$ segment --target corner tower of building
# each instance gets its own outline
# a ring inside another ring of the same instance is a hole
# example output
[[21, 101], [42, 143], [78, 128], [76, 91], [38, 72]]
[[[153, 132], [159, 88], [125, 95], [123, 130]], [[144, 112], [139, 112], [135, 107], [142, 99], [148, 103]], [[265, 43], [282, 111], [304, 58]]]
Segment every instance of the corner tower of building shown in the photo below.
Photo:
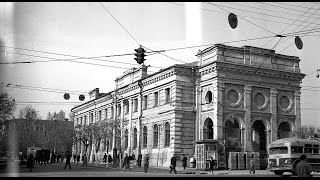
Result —
[[[221, 44], [217, 44], [201, 51], [197, 55], [200, 75], [197, 94], [198, 103], [196, 130], [196, 151], [200, 151], [202, 147], [207, 150], [206, 146], [216, 150], [209, 151], [217, 156], [219, 159], [220, 166], [226, 166], [229, 152], [259, 152], [262, 161], [266, 159], [268, 145], [276, 139], [295, 136], [299, 137], [299, 130], [301, 126], [300, 91], [300, 85], [301, 81], [305, 75], [300, 72], [299, 64], [300, 59], [297, 57], [278, 54], [273, 50], [249, 46], [237, 47], [228, 46]], [[205, 158], [198, 155], [197, 162], [198, 167], [205, 166]], [[220, 146], [225, 150], [218, 151]]]

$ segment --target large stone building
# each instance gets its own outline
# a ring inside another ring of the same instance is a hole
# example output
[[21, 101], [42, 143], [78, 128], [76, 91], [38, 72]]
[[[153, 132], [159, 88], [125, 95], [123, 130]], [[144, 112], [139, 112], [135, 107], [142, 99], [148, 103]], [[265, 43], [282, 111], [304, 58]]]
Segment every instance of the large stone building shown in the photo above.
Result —
[[[173, 154], [177, 155], [179, 163], [182, 154], [197, 157], [197, 167], [202, 168], [206, 166], [206, 160], [211, 156], [216, 159], [219, 167], [226, 167], [229, 152], [259, 152], [261, 160], [266, 156], [268, 144], [276, 139], [293, 136], [299, 136], [299, 130], [301, 125], [300, 106], [300, 83], [304, 76], [300, 71], [298, 57], [288, 56], [277, 54], [272, 50], [248, 46], [236, 47], [217, 44], [197, 53], [197, 62], [171, 66], [152, 74], [147, 74], [147, 66], [143, 66], [129, 70], [115, 80], [115, 90], [108, 93], [99, 93], [98, 87], [90, 92], [90, 101], [73, 108], [75, 125], [94, 122], [115, 120], [120, 122], [121, 136], [118, 146], [112, 139], [104, 141], [100, 150], [100, 158], [104, 152], [109, 151], [115, 146], [122, 152], [136, 155], [141, 152], [142, 154], [149, 153], [151, 166], [168, 166]], [[74, 153], [84, 153], [83, 145], [78, 140], [74, 145]]]

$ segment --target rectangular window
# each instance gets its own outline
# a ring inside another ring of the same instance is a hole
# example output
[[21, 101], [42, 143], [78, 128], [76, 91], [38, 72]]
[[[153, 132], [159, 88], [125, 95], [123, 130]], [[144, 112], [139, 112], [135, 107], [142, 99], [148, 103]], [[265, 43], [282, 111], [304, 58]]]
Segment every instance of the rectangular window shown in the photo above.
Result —
[[86, 126], [87, 122], [87, 115], [85, 115], [84, 118], [84, 123]]
[[76, 118], [76, 125], [80, 124], [79, 123], [79, 118]]
[[170, 102], [170, 88], [166, 88], [165, 91], [165, 102], [166, 104]]
[[93, 123], [94, 115], [95, 114], [91, 113], [90, 116], [91, 123]]
[[137, 112], [138, 110], [138, 99], [136, 97], [134, 100], [134, 111], [132, 112]]
[[304, 149], [304, 153], [312, 153], [312, 145], [310, 144], [305, 144]]
[[82, 122], [83, 118], [81, 116], [80, 121], [80, 125], [82, 125], [83, 121]]
[[124, 108], [125, 106], [125, 114], [128, 114], [129, 112], [129, 104], [125, 104]]
[[286, 147], [273, 147], [269, 149], [269, 154], [287, 154], [288, 152], [288, 148]]
[[154, 107], [157, 107], [158, 105], [158, 100], [159, 96], [158, 98], [158, 92], [155, 92], [154, 95]]
[[315, 145], [314, 143], [313, 148], [313, 154], [319, 154], [319, 145]]
[[146, 110], [148, 106], [148, 101], [147, 97], [148, 97], [146, 94], [144, 97], [143, 95], [144, 104], [143, 109]]
[[143, 148], [147, 148], [147, 128], [148, 127], [144, 126], [143, 131]]
[[115, 108], [111, 107], [111, 110], [110, 115], [111, 113], [110, 118], [113, 118], [114, 114], [114, 109]]
[[99, 114], [99, 118], [98, 116], [99, 120], [99, 122], [102, 118], [102, 111], [100, 109]]
[[291, 148], [291, 152], [292, 154], [299, 153], [303, 153], [303, 147], [301, 146], [292, 146]]
[[107, 117], [108, 109], [106, 107], [105, 112], [105, 119], [109, 118]]

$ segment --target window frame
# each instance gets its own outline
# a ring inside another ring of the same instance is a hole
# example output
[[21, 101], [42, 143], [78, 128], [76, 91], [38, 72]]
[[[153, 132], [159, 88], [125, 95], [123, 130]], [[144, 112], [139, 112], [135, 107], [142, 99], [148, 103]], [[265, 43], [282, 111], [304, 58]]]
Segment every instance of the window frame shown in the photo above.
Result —
[[156, 124], [154, 124], [153, 129], [153, 148], [158, 148], [159, 144], [159, 140], [158, 142], [159, 136], [159, 128], [157, 127], [160, 127]]
[[159, 92], [157, 91], [155, 92], [154, 93], [154, 107], [158, 107], [159, 105]]

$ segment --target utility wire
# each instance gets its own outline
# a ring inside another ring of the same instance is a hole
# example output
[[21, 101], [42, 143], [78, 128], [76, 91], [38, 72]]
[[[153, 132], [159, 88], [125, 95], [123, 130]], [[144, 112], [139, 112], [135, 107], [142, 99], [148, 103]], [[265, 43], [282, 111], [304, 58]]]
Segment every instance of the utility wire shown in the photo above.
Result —
[[41, 91], [46, 92], [61, 93], [65, 93], [76, 94], [80, 95], [81, 94], [88, 94], [86, 93], [82, 93], [72, 92], [65, 90], [67, 91], [58, 90], [42, 89], [33, 88], [20, 86], [16, 86], [10, 85], [10, 83], [7, 84], [9, 85], [0, 85], [1, 86], [5, 88], [10, 88], [23, 89], [28, 90]]
[[[258, 25], [247, 20], [243, 18], [240, 18], [260, 28], [265, 30], [266, 31], [267, 31], [275, 35], [276, 35], [276, 34], [269, 30]], [[218, 7], [222, 5], [218, 5], [208, 2], [206, 3], [208, 3], [223, 10], [228, 12], [229, 14], [230, 12], [220, 7]], [[227, 6], [223, 6], [221, 7], [225, 7]]]
[[[159, 54], [160, 54], [176, 61], [178, 61], [183, 63], [187, 63], [183, 61], [169, 56], [160, 52], [155, 51], [156, 52]], [[150, 48], [143, 46], [141, 47], [143, 47], [152, 51], [154, 50], [152, 50]]]
[[[60, 60], [71, 60], [84, 59], [95, 60], [105, 62], [110, 62], [122, 64], [135, 65], [137, 64], [131, 63], [121, 62], [108, 60], [104, 59], [99, 59], [97, 58], [106, 57], [117, 57], [121, 56], [134, 55], [134, 53], [119, 54], [111, 55], [100, 56], [92, 57], [84, 57], [72, 55], [58, 53], [45, 51], [41, 51], [29, 49], [16, 47], [2, 46], [0, 46], [1, 47], [13, 49], [24, 50], [26, 51], [37, 52], [50, 54], [57, 55], [65, 56], [74, 57], [74, 59], [57, 59]], [[146, 54], [149, 53], [155, 53], [153, 52], [146, 52]], [[163, 67], [158, 67], [154, 66], [153, 67], [157, 68], [161, 68]], [[149, 56], [153, 54], [148, 55]]]
[[[301, 25], [306, 22], [306, 20], [308, 20], [313, 14], [319, 10], [318, 8], [318, 10], [313, 12], [312, 15], [311, 15], [306, 19], [305, 20], [304, 22], [299, 25]], [[312, 22], [314, 22], [319, 19], [320, 19], [320, 17], [319, 17]], [[299, 28], [299, 27], [300, 26], [296, 27], [293, 31], [294, 31]], [[282, 44], [288, 40], [287, 38], [286, 40], [281, 43]], [[304, 29], [306, 28], [302, 28], [300, 31]], [[309, 22], [308, 27], [310, 24]], [[310, 10], [309, 8], [308, 12]], [[316, 5], [315, 3], [314, 6]], [[312, 5], [312, 7], [313, 7], [313, 6]], [[279, 45], [280, 45], [280, 44], [279, 43]]]
[[[53, 58], [40, 56], [36, 56], [27, 54], [18, 53], [10, 52], [6, 51], [6, 52], [7, 53], [20, 55], [27, 56], [36, 57], [38, 58], [53, 59], [49, 61], [27, 61], [5, 62], [0, 62], [0, 64], [27, 64], [43, 62], [70, 62], [83, 64], [92, 65], [107, 67], [117, 68], [124, 69], [132, 69], [130, 68], [121, 67], [117, 66], [114, 66], [99, 64], [85, 62], [77, 61], [69, 59], [63, 59], [65, 60]], [[0, 51], [1, 52], [5, 52], [5, 51]]]
[[[239, 15], [236, 16], [240, 17], [244, 17], [246, 18], [258, 20], [266, 22], [266, 21], [280, 24], [289, 24], [291, 23], [283, 22], [276, 21], [269, 19], [264, 19], [251, 16]], [[217, 11], [217, 10], [202, 8], [198, 8], [205, 11], [217, 12], [220, 13], [227, 14], [227, 12]], [[181, 6], [185, 6], [186, 7], [187, 5], [175, 3], [173, 2], [168, 2], [168, 3], [177, 5]], [[298, 25], [294, 24], [292, 25], [296, 26]]]
[[[242, 5], [243, 3], [241, 4], [240, 2], [239, 4], [235, 3], [228, 2], [228, 4], [233, 4], [239, 6], [246, 7], [257, 10], [257, 9], [265, 11], [279, 13], [288, 15], [299, 16], [299, 15], [300, 14], [289, 13], [281, 11], [277, 11], [268, 9], [267, 11], [267, 9], [259, 8], [255, 6], [255, 7], [247, 5]], [[300, 15], [300, 17], [305, 17], [304, 14], [302, 15]]]
[[[220, 5], [216, 5], [219, 6], [224, 7], [236, 10], [243, 11], [249, 13], [259, 14], [261, 15], [268, 16], [281, 19], [294, 20], [294, 19], [289, 18], [281, 16], [272, 15], [258, 12], [246, 10], [232, 7]], [[316, 24], [316, 25], [320, 25], [320, 24]], [[212, 3], [207, 2], [210, 4]]]
[[[278, 34], [280, 34], [290, 27], [291, 25], [299, 19], [306, 13], [310, 10], [310, 8], [314, 7], [313, 6], [311, 7], [307, 10], [300, 16], [289, 25]], [[275, 37], [269, 41], [265, 44], [262, 46], [264, 47], [271, 41], [275, 38]], [[279, 42], [278, 40], [278, 43], [274, 46], [273, 50]]]
[[113, 19], [118, 22], [118, 23], [131, 37], [138, 45], [141, 45], [131, 34], [117, 19], [109, 12], [101, 2], [98, 3], [107, 11], [110, 16], [112, 16]]
[[40, 89], [49, 90], [59, 91], [66, 92], [79, 93], [86, 94], [87, 92], [76, 91], [72, 90], [59, 89], [53, 88], [38, 87], [32, 86], [21, 85], [10, 83], [0, 82], [0, 84], [5, 85], [8, 87], [9, 86], [23, 87], [30, 88]]
[[284, 9], [289, 10], [291, 10], [297, 12], [303, 12], [301, 13], [305, 12], [300, 10], [294, 9], [293, 9], [281, 6], [277, 5], [274, 5], [263, 2], [255, 2], [258, 3], [265, 4], [266, 5], [275, 7]]
[[[300, 6], [289, 4], [279, 2], [275, 2], [273, 3], [281, 4], [294, 7], [303, 8], [308, 9], [308, 7]], [[311, 8], [314, 9], [316, 8]]]

